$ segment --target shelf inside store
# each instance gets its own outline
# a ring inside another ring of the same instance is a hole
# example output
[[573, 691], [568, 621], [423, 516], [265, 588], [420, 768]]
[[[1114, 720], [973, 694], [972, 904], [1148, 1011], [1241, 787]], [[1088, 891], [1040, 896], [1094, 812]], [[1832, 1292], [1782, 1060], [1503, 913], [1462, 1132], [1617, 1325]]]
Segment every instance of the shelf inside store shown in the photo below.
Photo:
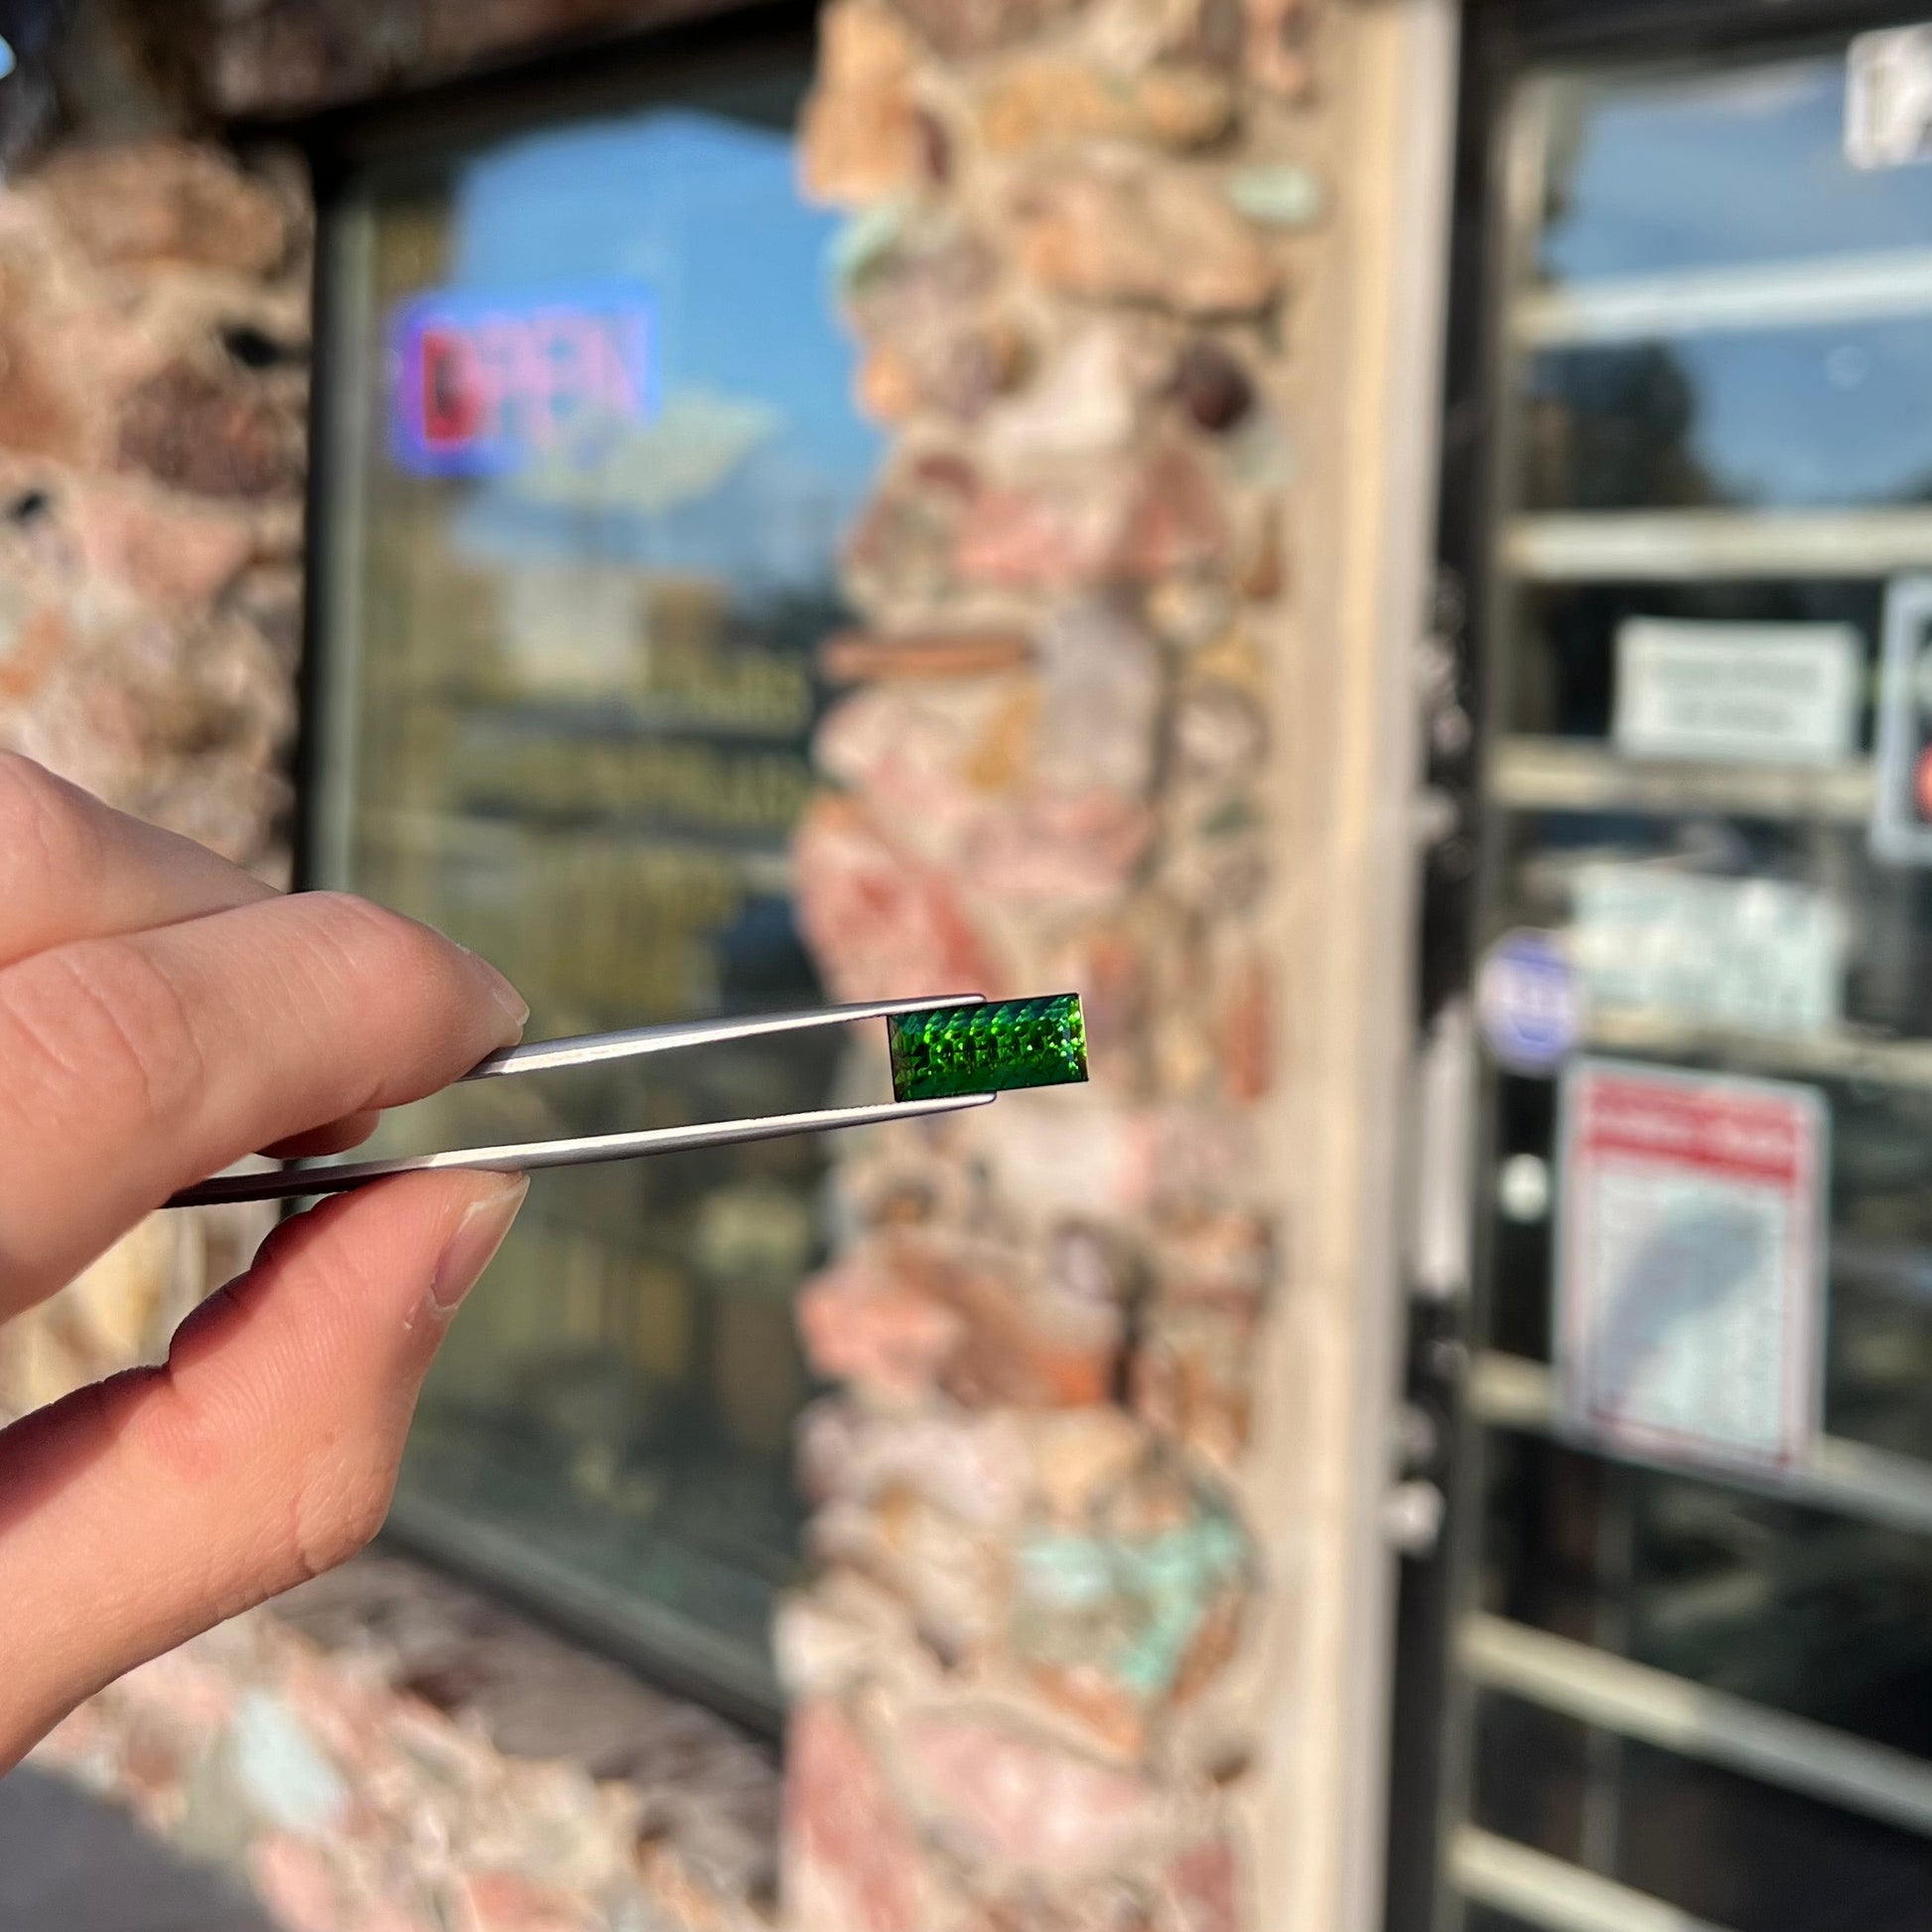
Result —
[[[1628, 1454], [1623, 1458], [1921, 1535], [1932, 1534], [1932, 1463], [1840, 1438], [1820, 1436], [1799, 1464], [1776, 1479], [1714, 1466], [1681, 1467]], [[1486, 1351], [1475, 1358], [1468, 1386], [1469, 1411], [1476, 1421], [1490, 1426], [1555, 1438], [1566, 1436], [1554, 1371], [1546, 1362]]]
[[1816, 511], [1694, 509], [1522, 514], [1504, 524], [1500, 560], [1517, 578], [1542, 582], [1689, 582], [1721, 580], [1883, 578], [1899, 572], [1932, 567], [1932, 507], [1910, 506]]
[[1587, 1041], [1592, 1050], [1662, 1057], [1675, 1061], [1706, 1060], [1741, 1070], [1932, 1090], [1932, 1040], [1897, 1037], [1846, 1029], [1806, 1034], [1763, 1034], [1693, 1025], [1645, 1013], [1597, 1013], [1591, 1016]]
[[1489, 1691], [1515, 1697], [1587, 1725], [1853, 1811], [1907, 1832], [1932, 1835], [1932, 1766], [1908, 1753], [1541, 1629], [1478, 1611], [1463, 1619], [1457, 1651], [1472, 1679]]
[[1683, 816], [1700, 814], [1862, 825], [1869, 819], [1875, 798], [1875, 767], [1863, 760], [1814, 765], [1763, 765], [1632, 760], [1618, 757], [1599, 741], [1515, 735], [1498, 741], [1491, 754], [1487, 788], [1496, 802], [1515, 809]]
[[646, 838], [652, 855], [682, 854], [712, 862], [725, 858], [749, 890], [784, 897], [792, 891], [794, 880], [788, 845], [751, 844], [734, 837], [634, 825], [622, 819], [588, 817], [580, 821], [561, 821], [549, 814], [496, 811], [367, 809], [356, 817], [356, 836], [395, 854], [421, 859], [458, 859], [508, 864], [530, 857], [532, 846], [553, 857], [575, 842], [606, 845]]
[[1516, 342], [1533, 348], [1659, 341], [1712, 332], [1759, 331], [1932, 315], [1932, 249], [1899, 249], [1818, 256], [1792, 261], [1691, 269], [1669, 274], [1580, 281], [1527, 290], [1511, 304], [1511, 332]]
[[1489, 1907], [1506, 1919], [1547, 1932], [1726, 1932], [1723, 1928], [1604, 1877], [1511, 1840], [1465, 1824], [1457, 1827], [1449, 1844], [1449, 1872], [1456, 1889], [1467, 1899]]
[[622, 700], [479, 699], [472, 695], [443, 700], [467, 727], [578, 746], [692, 740], [725, 744], [804, 746], [812, 723], [801, 685], [799, 706], [770, 706], [767, 715], [759, 716], [756, 707], [734, 709], [707, 702], [702, 694], [682, 701], [674, 695]]

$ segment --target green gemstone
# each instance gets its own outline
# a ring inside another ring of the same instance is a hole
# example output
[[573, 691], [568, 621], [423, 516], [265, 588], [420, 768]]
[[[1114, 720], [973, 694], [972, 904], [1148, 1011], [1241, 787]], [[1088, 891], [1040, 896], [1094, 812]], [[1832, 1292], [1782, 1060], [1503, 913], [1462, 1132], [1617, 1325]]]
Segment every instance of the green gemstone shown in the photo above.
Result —
[[1077, 994], [935, 1010], [893, 1017], [889, 1022], [895, 1094], [898, 1101], [942, 1099], [1085, 1081], [1088, 1077], [1083, 1018]]

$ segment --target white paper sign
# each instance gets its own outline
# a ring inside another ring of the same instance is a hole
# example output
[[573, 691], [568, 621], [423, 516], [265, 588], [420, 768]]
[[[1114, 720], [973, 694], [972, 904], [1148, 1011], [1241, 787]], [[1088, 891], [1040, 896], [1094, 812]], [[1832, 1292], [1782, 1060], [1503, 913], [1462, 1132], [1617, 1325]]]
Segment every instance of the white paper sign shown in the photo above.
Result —
[[1851, 165], [1864, 171], [1895, 168], [1932, 158], [1932, 26], [1920, 25], [1868, 33], [1854, 39], [1848, 52], [1845, 151]]
[[1617, 751], [1628, 758], [1774, 763], [1832, 763], [1851, 757], [1856, 741], [1863, 651], [1860, 633], [1852, 625], [1717, 623], [1633, 618], [1617, 629], [1613, 738]]
[[1789, 1468], [1802, 1456], [1818, 1429], [1827, 1113], [1812, 1088], [1602, 1061], [1575, 1063], [1564, 1085], [1556, 1327], [1559, 1382], [1567, 1423], [1579, 1433], [1647, 1459], [1765, 1470]]
[[1649, 865], [1607, 862], [1582, 867], [1576, 876], [1570, 950], [1583, 974], [1590, 1005], [1597, 1013], [1644, 1013], [1689, 1024], [1790, 1035], [1826, 1031], [1842, 1019], [1845, 960], [1845, 924], [1831, 897], [1810, 888], [1772, 880], [1710, 878]]

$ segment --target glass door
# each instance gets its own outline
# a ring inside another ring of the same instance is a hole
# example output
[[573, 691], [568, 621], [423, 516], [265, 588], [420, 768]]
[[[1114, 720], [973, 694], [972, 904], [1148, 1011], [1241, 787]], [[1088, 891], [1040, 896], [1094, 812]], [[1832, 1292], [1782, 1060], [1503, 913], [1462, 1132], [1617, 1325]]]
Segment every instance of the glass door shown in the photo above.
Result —
[[1932, 1927], [1932, 868], [1908, 829], [1932, 813], [1931, 691], [1912, 615], [1932, 569], [1932, 173], [1922, 135], [1932, 112], [1932, 33], [1823, 38], [1676, 57], [1656, 40], [1612, 60], [1519, 66], [1492, 116], [1498, 270], [1489, 289], [1488, 498], [1473, 564], [1484, 691], [1476, 996], [1485, 1052], [1476, 1126], [1475, 1278], [1451, 1544], [1433, 1902], [1411, 1922], [1446, 1932], [1925, 1932]]
[[[835, 557], [880, 452], [851, 401], [852, 357], [833, 300], [834, 217], [801, 202], [792, 127], [811, 67], [808, 44], [760, 52], [755, 42], [683, 76], [600, 77], [600, 94], [533, 101], [475, 135], [420, 137], [353, 169], [328, 217], [324, 626], [316, 694], [311, 883], [347, 887], [431, 921], [501, 965], [531, 1002], [533, 1039], [701, 1015], [814, 1006], [823, 996], [792, 921], [788, 844], [808, 795], [818, 645], [843, 621]], [[824, 1150], [796, 1140], [541, 1176], [508, 1245], [439, 1359], [417, 1416], [391, 1525], [415, 1542], [533, 1596], [743, 1710], [776, 1707], [767, 1633], [774, 1593], [795, 1574], [802, 1513], [791, 1479], [791, 1431], [807, 1392], [789, 1298], [826, 1250]], [[387, 1128], [393, 1146], [461, 1146], [790, 1111], [829, 1104], [839, 1050], [815, 1036], [789, 1051], [710, 1052], [636, 1067], [458, 1089]]]

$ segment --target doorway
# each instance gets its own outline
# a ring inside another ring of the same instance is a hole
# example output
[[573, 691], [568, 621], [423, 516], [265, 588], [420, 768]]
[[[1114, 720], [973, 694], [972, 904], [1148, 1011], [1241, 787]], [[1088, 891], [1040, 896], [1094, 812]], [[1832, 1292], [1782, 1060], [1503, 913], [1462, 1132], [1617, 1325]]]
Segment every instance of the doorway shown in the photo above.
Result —
[[1405, 1575], [1389, 1905], [1394, 1932], [1923, 1932], [1932, 1925], [1932, 870], [1927, 870], [1932, 684], [1919, 674], [1932, 543], [1932, 32], [1897, 7], [1504, 5], [1471, 10], [1443, 556], [1481, 723], [1472, 775], [1479, 862], [1435, 910], [1480, 1012], [1483, 1042], [1468, 1131], [1472, 1261], [1467, 1295], [1420, 1312], [1412, 1398], [1446, 1417], [1454, 1469], [1445, 1538]]

